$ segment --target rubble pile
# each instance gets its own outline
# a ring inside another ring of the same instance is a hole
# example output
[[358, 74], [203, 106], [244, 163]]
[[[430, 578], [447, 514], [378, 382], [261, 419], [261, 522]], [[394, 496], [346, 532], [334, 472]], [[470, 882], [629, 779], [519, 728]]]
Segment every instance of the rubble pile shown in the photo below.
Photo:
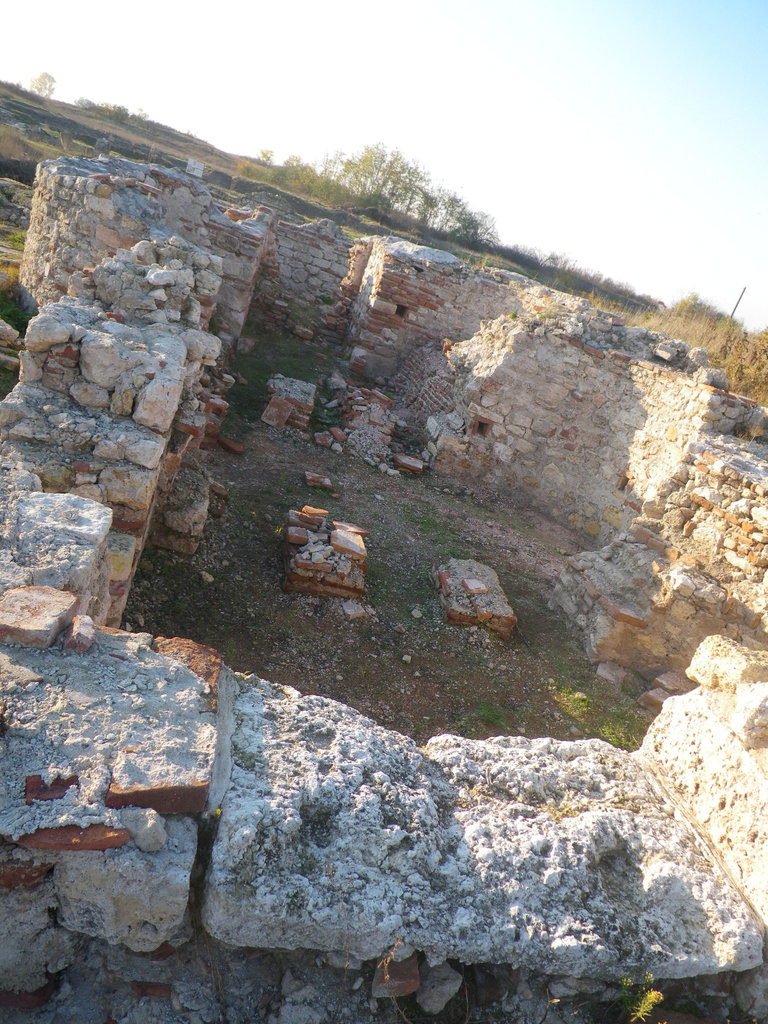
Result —
[[517, 618], [502, 589], [496, 573], [489, 567], [474, 560], [450, 559], [446, 566], [432, 569], [432, 579], [437, 589], [439, 601], [444, 610], [447, 622], [460, 625], [482, 625], [498, 633], [505, 639], [511, 638], [517, 622]]
[[347, 434], [347, 446], [358, 456], [375, 463], [386, 460], [389, 455], [392, 435], [396, 425], [396, 420], [391, 411], [394, 402], [379, 390], [362, 387], [352, 387], [344, 396], [342, 404], [342, 422]]
[[262, 421], [278, 429], [289, 427], [305, 433], [309, 430], [310, 421], [314, 408], [316, 393], [316, 386], [310, 383], [276, 374], [268, 382], [268, 393], [271, 397], [261, 417]]
[[330, 519], [327, 510], [305, 506], [300, 511], [290, 510], [286, 527], [284, 560], [285, 570], [284, 589], [288, 592], [297, 592], [336, 597], [357, 598], [364, 596], [367, 565], [367, 552], [364, 538], [370, 537], [370, 532], [353, 524]]

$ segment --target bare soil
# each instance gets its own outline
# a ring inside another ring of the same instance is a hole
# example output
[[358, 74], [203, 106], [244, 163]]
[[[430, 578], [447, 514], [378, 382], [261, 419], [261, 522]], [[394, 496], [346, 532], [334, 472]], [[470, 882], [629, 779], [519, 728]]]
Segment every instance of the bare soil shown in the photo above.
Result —
[[[630, 749], [638, 744], [649, 721], [635, 701], [646, 685], [632, 678], [619, 693], [598, 677], [584, 655], [581, 639], [546, 603], [566, 555], [582, 549], [582, 540], [547, 518], [492, 490], [469, 489], [434, 474], [391, 477], [355, 458], [318, 447], [285, 430], [278, 432], [260, 422], [266, 378], [271, 369], [315, 380], [333, 369], [329, 353], [303, 345], [297, 356], [294, 340], [272, 338], [239, 364], [249, 383], [235, 386], [227, 429], [247, 445], [243, 456], [218, 449], [204, 456], [209, 474], [228, 488], [229, 499], [215, 504], [197, 553], [189, 560], [149, 547], [140, 562], [125, 617], [130, 626], [166, 636], [184, 635], [219, 649], [230, 666], [309, 693], [332, 697], [421, 742], [436, 734], [450, 731], [477, 738], [508, 733], [562, 737], [597, 736]], [[339, 600], [282, 592], [282, 535], [288, 510], [307, 504], [327, 508], [331, 515], [370, 529], [366, 599], [375, 615], [346, 623]], [[486, 630], [445, 624], [428, 572], [451, 557], [474, 558], [493, 566], [519, 619], [519, 630], [509, 642]], [[305, 486], [304, 470], [330, 476], [335, 486], [333, 494]]]

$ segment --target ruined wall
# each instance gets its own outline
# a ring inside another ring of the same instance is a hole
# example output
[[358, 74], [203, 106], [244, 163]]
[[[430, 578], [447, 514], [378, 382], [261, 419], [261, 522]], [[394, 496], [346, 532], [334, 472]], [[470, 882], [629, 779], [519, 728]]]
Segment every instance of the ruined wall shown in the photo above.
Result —
[[378, 238], [358, 240], [352, 255], [347, 290], [358, 287], [349, 310], [348, 341], [355, 346], [351, 365], [354, 372], [369, 377], [390, 376], [412, 346], [447, 337], [456, 340], [471, 337], [479, 328], [481, 319], [509, 313], [518, 314], [526, 308], [520, 294], [534, 283], [518, 275], [496, 270], [479, 271], [448, 253], [398, 239]]
[[[348, 271], [351, 246], [342, 230], [330, 220], [320, 220], [298, 225], [281, 220], [273, 225], [269, 244], [263, 259], [252, 307], [252, 317], [258, 321], [287, 328], [301, 337], [312, 338], [321, 322], [328, 333], [327, 319], [332, 301]], [[338, 324], [336, 332], [338, 342], [344, 329]]]
[[30, 304], [40, 306], [82, 293], [82, 277], [107, 257], [132, 248], [141, 240], [171, 241], [176, 234], [218, 262], [215, 272], [222, 278], [216, 300], [205, 285], [205, 274], [197, 275], [198, 290], [190, 293], [190, 300], [201, 305], [205, 324], [216, 310], [218, 332], [229, 346], [238, 338], [246, 316], [260, 262], [267, 227], [257, 218], [237, 224], [227, 218], [214, 202], [209, 192], [198, 182], [179, 172], [110, 158], [91, 160], [67, 157], [39, 165], [20, 278], [20, 282]]
[[741, 400], [706, 383], [706, 370], [695, 376], [614, 348], [599, 348], [567, 333], [567, 324], [551, 327], [499, 319], [484, 327], [475, 337], [452, 347], [449, 358], [456, 375], [454, 390], [455, 408], [466, 424], [462, 431], [441, 430], [431, 441], [436, 471], [455, 476], [481, 477], [518, 490], [547, 512], [597, 540], [609, 537], [624, 523], [626, 506], [639, 505], [655, 494], [703, 431], [730, 431], [753, 420], [756, 403]]
[[217, 337], [194, 328], [163, 324], [139, 326], [121, 323], [87, 304], [64, 300], [46, 308], [29, 323], [21, 356], [21, 381], [0, 406], [0, 438], [3, 456], [39, 476], [45, 491], [76, 494], [105, 504], [113, 510], [113, 528], [109, 538], [111, 606], [96, 620], [119, 624], [132, 576], [150, 527], [159, 482], [173, 479], [187, 447], [205, 435], [205, 404], [201, 379], [204, 369], [214, 365], [221, 349]]

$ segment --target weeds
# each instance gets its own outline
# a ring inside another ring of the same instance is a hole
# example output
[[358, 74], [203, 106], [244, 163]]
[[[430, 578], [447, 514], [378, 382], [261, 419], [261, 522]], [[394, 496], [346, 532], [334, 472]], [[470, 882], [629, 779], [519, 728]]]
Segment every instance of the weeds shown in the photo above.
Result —
[[639, 1021], [644, 1023], [655, 1008], [663, 1002], [663, 996], [661, 992], [653, 988], [653, 976], [647, 972], [641, 985], [635, 985], [628, 976], [621, 979], [621, 993], [619, 999], [620, 1007], [630, 1024], [635, 1024]]

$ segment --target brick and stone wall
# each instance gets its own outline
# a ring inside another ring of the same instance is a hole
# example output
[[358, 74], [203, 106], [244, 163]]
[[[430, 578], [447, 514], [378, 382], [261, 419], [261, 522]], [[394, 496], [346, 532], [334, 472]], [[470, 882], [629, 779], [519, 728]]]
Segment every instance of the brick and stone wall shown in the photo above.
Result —
[[[89, 160], [67, 157], [38, 166], [30, 222], [19, 281], [30, 306], [41, 306], [68, 295], [82, 294], [83, 280], [96, 265], [145, 239], [172, 245], [176, 235], [208, 255], [209, 266], [199, 266], [189, 300], [203, 307], [202, 321], [208, 323], [215, 310], [219, 335], [231, 346], [240, 334], [250, 303], [268, 228], [259, 216], [239, 223], [228, 219], [200, 183], [179, 172], [112, 158]], [[205, 273], [213, 265], [213, 273], [221, 278], [216, 297]]]
[[[263, 259], [252, 307], [252, 318], [257, 322], [286, 327], [301, 337], [312, 338], [320, 326], [328, 333], [328, 313], [341, 284], [348, 271], [351, 246], [343, 231], [330, 220], [321, 220], [299, 225], [280, 220], [273, 224], [269, 243]], [[344, 330], [337, 329], [335, 333], [339, 342]]]
[[[350, 301], [347, 341], [354, 346], [352, 368], [358, 374], [369, 377], [391, 376], [404, 358], [417, 345], [447, 338], [458, 341], [471, 337], [479, 328], [482, 320], [505, 314], [516, 316], [532, 305], [548, 299], [553, 293], [521, 275], [490, 268], [479, 270], [448, 253], [392, 237], [376, 238], [357, 241], [351, 258], [349, 274], [341, 289]], [[560, 294], [559, 299], [569, 305], [581, 301]]]

